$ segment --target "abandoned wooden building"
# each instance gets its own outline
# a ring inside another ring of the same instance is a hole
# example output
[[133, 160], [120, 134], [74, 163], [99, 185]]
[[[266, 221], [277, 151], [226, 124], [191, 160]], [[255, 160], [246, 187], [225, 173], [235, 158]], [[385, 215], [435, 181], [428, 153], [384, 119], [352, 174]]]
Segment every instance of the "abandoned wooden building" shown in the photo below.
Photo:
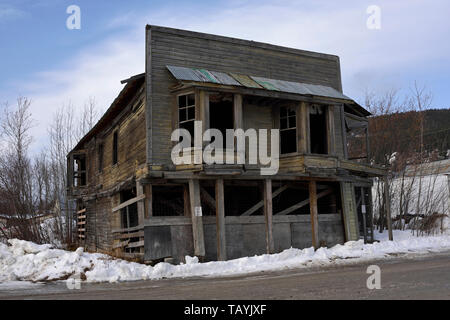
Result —
[[[364, 237], [368, 241], [373, 240], [371, 202], [372, 178], [385, 175], [385, 170], [368, 163], [369, 146], [366, 138], [358, 155], [349, 155], [346, 141], [352, 137], [352, 130], [359, 130], [367, 136], [367, 117], [371, 114], [342, 92], [340, 62], [337, 56], [194, 32], [155, 26], [146, 26], [146, 72], [122, 81], [124, 87], [103, 116], [68, 155], [68, 194], [75, 204], [76, 236], [80, 244], [93, 251], [112, 252], [122, 256], [138, 257], [147, 262], [169, 258], [181, 263], [186, 255], [197, 256], [204, 260], [223, 260], [258, 254], [278, 252], [291, 247], [299, 248], [329, 246]], [[279, 169], [275, 175], [261, 175], [261, 163], [245, 164], [174, 164], [171, 157], [172, 148], [178, 143], [170, 138], [174, 129], [183, 128], [194, 134], [195, 120], [203, 122], [202, 131], [215, 127], [223, 132], [227, 129], [279, 129]]]

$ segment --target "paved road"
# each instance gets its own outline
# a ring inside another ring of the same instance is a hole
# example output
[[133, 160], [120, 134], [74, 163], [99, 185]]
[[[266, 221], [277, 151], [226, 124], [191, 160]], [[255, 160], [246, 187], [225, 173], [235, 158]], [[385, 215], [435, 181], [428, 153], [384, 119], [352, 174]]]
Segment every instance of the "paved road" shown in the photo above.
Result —
[[[81, 290], [68, 290], [65, 283], [48, 284], [32, 288], [0, 291], [0, 299], [161, 299], [305, 299], [450, 299], [450, 252], [413, 257], [405, 256], [361, 264], [310, 269], [301, 269], [276, 272], [268, 272], [243, 276], [216, 278], [171, 279], [154, 281], [143, 281], [114, 284], [82, 284]], [[366, 281], [369, 275], [365, 272], [369, 264], [377, 264], [381, 269], [381, 290], [369, 290], [366, 286]]]

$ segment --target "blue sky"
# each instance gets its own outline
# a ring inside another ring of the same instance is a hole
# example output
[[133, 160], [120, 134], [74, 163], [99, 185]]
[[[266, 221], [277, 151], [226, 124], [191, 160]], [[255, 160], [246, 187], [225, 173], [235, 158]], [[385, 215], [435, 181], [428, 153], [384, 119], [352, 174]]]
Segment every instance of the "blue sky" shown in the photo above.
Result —
[[[238, 0], [218, 1], [152, 1], [134, 0], [126, 1], [0, 0], [0, 104], [6, 101], [13, 103], [18, 96], [23, 95], [32, 99], [32, 111], [37, 124], [33, 129], [36, 142], [45, 140], [46, 129], [55, 110], [62, 105], [70, 103], [80, 108], [89, 97], [94, 97], [102, 110], [106, 109], [122, 87], [120, 80], [144, 71], [144, 40], [145, 24], [153, 24], [229, 36], [339, 55], [341, 60], [344, 93], [362, 102], [366, 90], [381, 92], [394, 88], [406, 93], [417, 82], [433, 92], [433, 106], [437, 108], [450, 108], [450, 2], [446, 0], [423, 1], [413, 0], [329, 1], [269, 0], [251, 1]], [[66, 29], [66, 8], [73, 3], [81, 8], [81, 30]], [[365, 11], [369, 5], [378, 5], [381, 11], [381, 30], [370, 30], [365, 26], [368, 15]]]

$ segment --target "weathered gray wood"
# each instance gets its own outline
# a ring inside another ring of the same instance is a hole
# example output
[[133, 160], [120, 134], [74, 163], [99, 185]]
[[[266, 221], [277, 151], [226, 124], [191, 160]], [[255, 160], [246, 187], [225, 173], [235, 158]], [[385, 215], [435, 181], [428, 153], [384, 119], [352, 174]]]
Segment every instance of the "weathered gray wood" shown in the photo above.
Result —
[[145, 194], [143, 194], [136, 196], [136, 197], [126, 201], [117, 206], [113, 208], [112, 207], [112, 212], [114, 212], [119, 211], [119, 210], [124, 208], [132, 204], [142, 200], [145, 198]]
[[264, 212], [266, 228], [266, 247], [267, 253], [274, 253], [273, 225], [272, 218], [273, 213], [272, 198], [272, 182], [269, 178], [264, 181], [263, 193], [264, 201]]
[[312, 240], [312, 244], [315, 249], [316, 249], [320, 246], [319, 241], [318, 219], [317, 196], [316, 182], [314, 181], [310, 181], [309, 184], [309, 189], [310, 211], [311, 220]]
[[191, 213], [192, 225], [194, 248], [194, 253], [196, 256], [205, 257], [205, 249], [203, 229], [202, 214], [202, 210], [200, 196], [200, 188], [199, 181], [195, 179], [191, 179], [189, 182], [189, 189], [190, 199]]
[[[310, 199], [306, 199], [284, 210], [274, 214], [276, 215], [274, 216], [279, 216], [286, 215], [309, 204], [310, 203]], [[333, 193], [333, 190], [331, 189], [327, 189], [329, 190], [322, 191], [321, 193], [317, 194], [317, 199], [319, 199], [332, 193]]]
[[[145, 217], [145, 203], [142, 201], [138, 201], [137, 203], [138, 223], [139, 225], [143, 224]], [[141, 185], [139, 181], [136, 182], [136, 189], [137, 197], [139, 197], [143, 195], [144, 195], [145, 198], [144, 189], [144, 188], [142, 184]]]
[[224, 183], [223, 179], [217, 179], [216, 182], [215, 192], [216, 206], [216, 218], [217, 224], [216, 228], [217, 242], [217, 258], [219, 261], [223, 261], [227, 260], [226, 243], [225, 218], [224, 193]]
[[384, 176], [384, 183], [385, 201], [386, 215], [389, 238], [390, 241], [394, 240], [393, 239], [393, 234], [391, 216], [391, 206], [390, 193], [388, 180], [387, 176]]
[[242, 99], [242, 95], [240, 94], [234, 94], [233, 112], [234, 120], [234, 129], [243, 128], [243, 116]]
[[363, 222], [363, 228], [364, 242], [367, 243], [367, 221], [366, 216], [367, 210], [365, 200], [364, 187], [360, 187], [361, 199], [361, 210]]
[[[249, 216], [262, 207], [263, 207], [264, 203], [264, 200], [261, 200], [256, 204], [240, 215], [243, 216]], [[272, 199], [290, 187], [288, 185], [284, 185], [272, 193]]]

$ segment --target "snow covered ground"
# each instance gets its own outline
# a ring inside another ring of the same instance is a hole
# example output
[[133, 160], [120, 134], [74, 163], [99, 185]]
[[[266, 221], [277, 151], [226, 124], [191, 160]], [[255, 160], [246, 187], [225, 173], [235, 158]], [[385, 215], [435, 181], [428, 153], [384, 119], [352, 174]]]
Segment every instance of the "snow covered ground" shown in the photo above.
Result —
[[316, 251], [312, 248], [300, 249], [291, 248], [277, 254], [255, 256], [220, 262], [199, 263], [197, 258], [186, 257], [187, 264], [175, 265], [160, 263], [152, 267], [141, 264], [129, 262], [98, 253], [85, 253], [81, 247], [73, 252], [57, 249], [53, 249], [51, 245], [38, 245], [33, 243], [15, 239], [8, 241], [9, 245], [0, 244], [0, 290], [4, 287], [20, 287], [19, 281], [41, 282], [71, 279], [74, 278], [89, 282], [111, 282], [199, 276], [224, 276], [247, 273], [337, 264], [346, 264], [377, 259], [403, 253], [416, 254], [450, 250], [450, 234], [437, 236], [421, 237], [412, 236], [410, 231], [404, 231], [394, 230], [394, 242], [387, 241], [387, 232], [375, 235], [380, 242], [372, 244], [365, 244], [361, 241], [354, 241], [328, 248], [321, 248]]

